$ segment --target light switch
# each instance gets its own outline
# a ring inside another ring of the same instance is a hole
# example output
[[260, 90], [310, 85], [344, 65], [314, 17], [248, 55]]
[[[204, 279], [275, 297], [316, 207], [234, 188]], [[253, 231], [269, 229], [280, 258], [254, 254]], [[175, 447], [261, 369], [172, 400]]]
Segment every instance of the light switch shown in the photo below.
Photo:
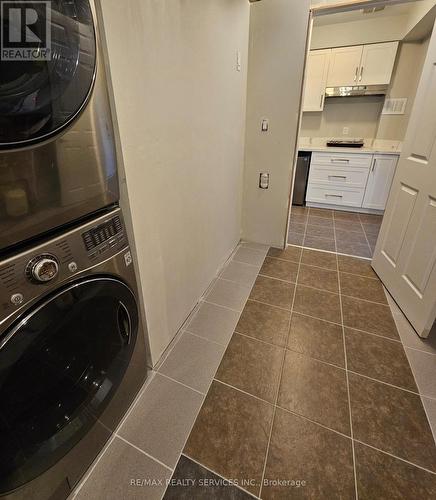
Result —
[[267, 132], [269, 128], [269, 123], [268, 119], [263, 119], [261, 123], [261, 131], [263, 132]]
[[264, 189], [268, 189], [269, 187], [269, 173], [260, 173], [259, 178], [259, 188]]

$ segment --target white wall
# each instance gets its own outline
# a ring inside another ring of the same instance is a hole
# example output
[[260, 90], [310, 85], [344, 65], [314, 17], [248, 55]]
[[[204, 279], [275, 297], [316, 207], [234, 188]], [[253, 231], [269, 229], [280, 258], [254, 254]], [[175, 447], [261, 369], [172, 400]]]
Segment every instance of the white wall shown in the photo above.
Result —
[[[243, 215], [243, 237], [250, 240], [278, 246], [284, 244], [288, 212], [288, 205], [299, 118], [301, 93], [309, 11], [309, 0], [263, 0], [251, 5], [250, 14], [250, 39], [247, 106], [246, 152], [245, 160]], [[266, 190], [258, 189], [259, 172], [270, 172], [270, 188]], [[268, 118], [270, 122], [270, 129], [267, 134], [260, 131], [262, 118]]]
[[[153, 361], [156, 362], [208, 285], [240, 239], [242, 177], [244, 150], [249, 8], [248, 0], [130, 0], [124, 3], [117, 0], [101, 0], [127, 186], [135, 235], [138, 263]], [[242, 72], [236, 72], [236, 51], [241, 50]]]

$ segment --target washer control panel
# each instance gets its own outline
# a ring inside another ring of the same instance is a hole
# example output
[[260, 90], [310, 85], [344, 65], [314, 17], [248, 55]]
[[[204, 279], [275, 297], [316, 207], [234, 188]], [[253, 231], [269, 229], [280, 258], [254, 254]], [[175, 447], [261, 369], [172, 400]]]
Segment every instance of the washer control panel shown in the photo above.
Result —
[[119, 216], [115, 216], [108, 221], [91, 228], [82, 234], [84, 244], [90, 258], [95, 259], [98, 255], [103, 253], [110, 248], [115, 247], [120, 240], [124, 239], [124, 229], [121, 220]]
[[54, 255], [48, 254], [42, 254], [30, 260], [27, 266], [26, 271], [26, 275], [29, 280], [39, 283], [46, 283], [54, 279], [58, 275], [59, 269], [59, 264], [57, 259]]

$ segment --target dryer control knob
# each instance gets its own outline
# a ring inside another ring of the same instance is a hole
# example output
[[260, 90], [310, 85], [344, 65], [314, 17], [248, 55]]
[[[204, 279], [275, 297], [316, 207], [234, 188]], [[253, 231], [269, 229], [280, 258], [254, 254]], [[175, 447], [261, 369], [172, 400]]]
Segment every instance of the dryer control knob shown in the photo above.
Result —
[[31, 262], [30, 271], [31, 277], [35, 280], [42, 283], [49, 282], [57, 276], [59, 269], [58, 263], [54, 258], [50, 257], [40, 257]]

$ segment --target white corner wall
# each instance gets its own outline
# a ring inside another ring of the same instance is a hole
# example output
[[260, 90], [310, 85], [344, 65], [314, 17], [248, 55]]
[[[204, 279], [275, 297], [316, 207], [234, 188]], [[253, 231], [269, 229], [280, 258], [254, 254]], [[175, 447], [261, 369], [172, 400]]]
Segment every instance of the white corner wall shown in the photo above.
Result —
[[[249, 4], [247, 0], [130, 0], [124, 3], [117, 0], [102, 0], [101, 4], [127, 186], [153, 363], [155, 364], [207, 287], [240, 239], [243, 159], [244, 149], [249, 19]], [[236, 71], [236, 53], [241, 52], [242, 71]]]
[[[288, 207], [292, 173], [298, 129], [309, 16], [309, 0], [264, 0], [250, 5], [250, 38], [247, 103], [246, 147], [244, 181], [243, 218], [243, 237], [248, 240], [278, 246], [284, 245], [288, 215]], [[268, 190], [259, 189], [259, 172], [270, 172], [270, 186]], [[261, 122], [263, 118], [269, 119], [269, 132], [261, 132]]]

